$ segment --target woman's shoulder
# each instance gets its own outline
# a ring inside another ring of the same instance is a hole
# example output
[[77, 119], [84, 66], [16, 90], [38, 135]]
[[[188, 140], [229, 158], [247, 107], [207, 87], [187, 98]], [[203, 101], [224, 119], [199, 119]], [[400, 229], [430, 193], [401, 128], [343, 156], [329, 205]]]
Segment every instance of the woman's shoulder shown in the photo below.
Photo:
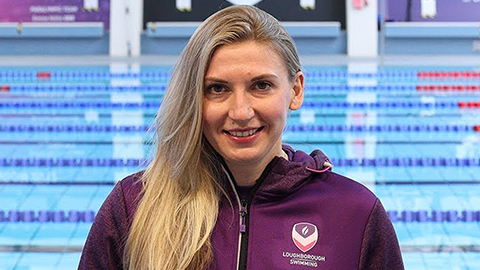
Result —
[[134, 195], [138, 195], [141, 192], [142, 188], [141, 178], [144, 172], [145, 171], [140, 171], [129, 175], [122, 179], [119, 183], [119, 188], [121, 188], [124, 194]]
[[91, 228], [83, 250], [81, 260], [78, 269], [121, 269], [124, 243], [128, 233], [132, 220], [133, 209], [136, 209], [136, 202], [135, 198], [141, 193], [142, 185], [140, 181], [142, 171], [126, 177], [115, 185], [101, 206], [96, 216]]
[[305, 167], [309, 173], [307, 177], [313, 176], [314, 182], [313, 180], [314, 187], [317, 187], [319, 192], [328, 196], [346, 198], [351, 203], [367, 205], [373, 207], [373, 205], [377, 199], [376, 195], [362, 183], [347, 176], [335, 172], [335, 164], [332, 164], [326, 154], [320, 150], [315, 150], [308, 154], [299, 150], [295, 150], [287, 145], [283, 145], [284, 149], [289, 155], [289, 158]]
[[340, 188], [349, 191], [366, 193], [364, 194], [369, 195], [375, 196], [373, 193], [364, 183], [360, 182], [360, 180], [354, 179], [348, 176], [349, 175], [343, 175], [332, 170], [326, 172], [329, 178], [337, 188]]
[[115, 188], [120, 188], [122, 193], [125, 204], [128, 217], [133, 217], [139, 201], [140, 200], [143, 187], [141, 180], [142, 174], [143, 176], [144, 170], [130, 175], [126, 177], [119, 182]]
[[329, 190], [332, 196], [340, 197], [345, 204], [350, 205], [362, 206], [368, 208], [366, 209], [371, 209], [377, 201], [378, 197], [364, 184], [347, 176], [342, 175], [332, 171], [327, 171], [323, 173], [323, 174], [318, 180], [324, 191]]

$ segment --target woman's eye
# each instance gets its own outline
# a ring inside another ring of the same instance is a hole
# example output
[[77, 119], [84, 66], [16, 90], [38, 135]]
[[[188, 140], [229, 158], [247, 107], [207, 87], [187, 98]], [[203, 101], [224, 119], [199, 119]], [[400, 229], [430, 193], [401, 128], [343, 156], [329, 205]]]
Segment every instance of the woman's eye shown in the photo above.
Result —
[[225, 87], [221, 85], [212, 85], [207, 88], [208, 92], [213, 93], [222, 93], [225, 89]]
[[257, 88], [261, 90], [265, 90], [271, 87], [272, 85], [270, 83], [266, 82], [260, 82], [256, 84], [256, 88]]

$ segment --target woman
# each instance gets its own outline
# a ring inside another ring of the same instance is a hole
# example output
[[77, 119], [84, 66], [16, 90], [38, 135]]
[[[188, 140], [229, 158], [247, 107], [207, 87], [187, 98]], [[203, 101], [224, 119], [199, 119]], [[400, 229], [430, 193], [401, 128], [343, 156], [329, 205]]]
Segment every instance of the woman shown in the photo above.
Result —
[[331, 166], [324, 154], [318, 150], [309, 155], [282, 144], [282, 135], [288, 111], [299, 109], [303, 100], [304, 77], [293, 41], [276, 19], [259, 9], [249, 6], [234, 6], [222, 10], [208, 18], [197, 30], [182, 53], [173, 73], [156, 120], [156, 156], [145, 171], [128, 177], [117, 184], [102, 206], [93, 224], [81, 258], [79, 269], [299, 269], [306, 267], [329, 269], [403, 269], [398, 243], [392, 225], [378, 199], [362, 185], [330, 171]]

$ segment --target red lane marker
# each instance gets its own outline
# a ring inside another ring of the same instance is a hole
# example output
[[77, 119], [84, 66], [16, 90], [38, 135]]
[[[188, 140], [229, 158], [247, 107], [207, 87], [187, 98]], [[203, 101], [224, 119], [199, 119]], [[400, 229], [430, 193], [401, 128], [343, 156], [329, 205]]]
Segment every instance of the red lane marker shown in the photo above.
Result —
[[37, 79], [42, 80], [49, 80], [51, 76], [51, 73], [49, 72], [44, 72], [40, 71], [38, 72], [37, 73]]
[[480, 77], [480, 71], [418, 71], [417, 73], [417, 77], [422, 78], [475, 78]]
[[480, 108], [480, 101], [472, 101], [464, 102], [466, 101], [461, 101], [459, 102], [458, 103], [458, 107], [463, 108], [467, 107], [468, 108]]
[[480, 108], [480, 101], [459, 101], [457, 104], [458, 107], [461, 108]]
[[453, 77], [459, 77], [460, 76], [460, 72], [459, 72], [453, 71], [455, 72], [450, 72], [450, 76]]
[[475, 125], [473, 128], [474, 131], [479, 132], [480, 132], [480, 125]]
[[479, 91], [480, 89], [480, 85], [416, 85], [416, 90], [419, 91], [436, 91], [434, 90], [443, 91], [461, 91], [459, 92], [468, 91]]
[[10, 88], [10, 86], [8, 85], [2, 85], [4, 86], [0, 86], [0, 91], [9, 92]]
[[451, 86], [449, 85], [440, 85], [438, 88], [443, 91], [447, 91], [451, 89]]

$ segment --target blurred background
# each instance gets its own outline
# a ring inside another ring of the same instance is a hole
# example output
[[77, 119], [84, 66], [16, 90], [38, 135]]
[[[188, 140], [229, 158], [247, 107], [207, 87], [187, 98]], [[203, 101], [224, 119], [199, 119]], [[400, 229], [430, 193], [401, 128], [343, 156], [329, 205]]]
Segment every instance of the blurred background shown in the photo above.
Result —
[[395, 227], [400, 243], [406, 269], [480, 269], [480, 0], [232, 0], [228, 1], [172, 0], [22, 0], [14, 1], [0, 0], [0, 269], [76, 269], [84, 242], [96, 213], [115, 183], [133, 172], [143, 169], [151, 156], [151, 133], [147, 130], [154, 118], [170, 76], [171, 69], [183, 47], [202, 20], [221, 8], [236, 4], [255, 5], [279, 18], [296, 42], [306, 76], [305, 102], [303, 108], [290, 114], [283, 140], [295, 148], [309, 152], [319, 147], [331, 158], [335, 171], [355, 179], [370, 188], [382, 201]]

